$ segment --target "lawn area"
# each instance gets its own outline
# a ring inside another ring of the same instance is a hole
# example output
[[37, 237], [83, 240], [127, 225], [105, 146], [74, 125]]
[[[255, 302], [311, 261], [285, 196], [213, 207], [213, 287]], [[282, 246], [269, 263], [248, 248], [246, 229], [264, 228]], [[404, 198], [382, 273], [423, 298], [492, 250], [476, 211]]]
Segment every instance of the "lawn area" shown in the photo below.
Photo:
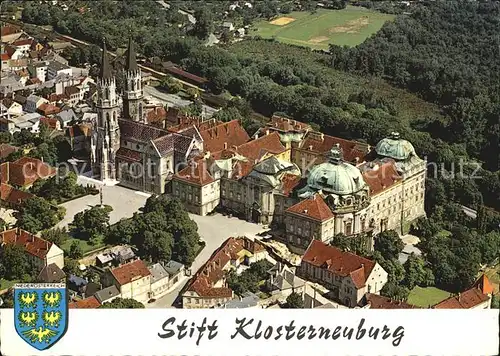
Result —
[[6, 289], [7, 289], [11, 287], [15, 284], [19, 282], [19, 281], [16, 280], [12, 281], [4, 279], [0, 279], [0, 291]]
[[91, 251], [98, 249], [105, 246], [104, 240], [103, 242], [102, 239], [98, 239], [95, 244], [91, 244], [87, 241], [71, 237], [62, 244], [61, 248], [66, 252], [68, 252], [73, 242], [73, 241], [77, 241], [82, 249], [84, 255]]
[[434, 305], [447, 298], [451, 295], [450, 293], [440, 289], [433, 287], [428, 287], [424, 288], [417, 286], [410, 292], [408, 299], [408, 303], [418, 306], [427, 308], [430, 305]]
[[316, 13], [304, 12], [294, 12], [277, 18], [271, 21], [259, 21], [254, 25], [255, 31], [251, 32], [252, 35], [258, 35], [264, 38], [274, 38], [281, 42], [318, 49], [328, 50], [329, 44], [355, 46], [361, 43], [371, 35], [379, 30], [385, 22], [394, 18], [393, 15], [376, 12], [360, 7], [348, 6], [342, 10], [335, 10], [319, 9]]

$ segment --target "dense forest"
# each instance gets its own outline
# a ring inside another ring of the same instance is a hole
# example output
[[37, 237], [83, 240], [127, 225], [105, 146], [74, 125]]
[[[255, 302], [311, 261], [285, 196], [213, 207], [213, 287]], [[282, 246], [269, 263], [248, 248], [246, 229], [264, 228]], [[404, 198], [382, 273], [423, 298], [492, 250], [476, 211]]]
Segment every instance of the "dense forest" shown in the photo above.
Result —
[[[252, 110], [267, 116], [279, 111], [301, 121], [309, 122], [329, 134], [374, 144], [395, 129], [413, 143], [419, 155], [428, 161], [426, 208], [428, 219], [417, 223], [413, 231], [422, 237], [422, 249], [431, 264], [437, 285], [451, 289], [469, 285], [482, 265], [492, 262], [491, 252], [498, 255], [500, 217], [500, 156], [499, 147], [500, 125], [500, 13], [500, 2], [443, 1], [419, 2], [412, 7], [410, 13], [398, 11], [395, 21], [386, 23], [379, 32], [355, 48], [331, 46], [329, 54], [257, 38], [220, 46], [205, 46], [205, 38], [214, 28], [214, 15], [206, 8], [200, 7], [195, 10], [196, 26], [187, 25], [185, 16], [177, 12], [181, 3], [173, 1], [170, 10], [162, 10], [154, 0], [115, 2], [106, 0], [97, 2], [85, 2], [90, 10], [81, 14], [76, 7], [66, 13], [48, 4], [27, 4], [23, 12], [23, 21], [52, 26], [55, 30], [98, 45], [104, 35], [113, 49], [126, 45], [126, 31], [132, 35], [142, 56], [174, 61], [189, 71], [209, 78], [213, 94], [228, 93], [235, 97], [218, 115], [227, 120], [234, 118], [246, 119]], [[73, 60], [97, 64], [99, 57], [96, 49], [75, 49]], [[465, 205], [479, 210], [475, 221], [466, 217], [459, 205]], [[251, 15], [266, 17], [266, 12]], [[276, 2], [262, 1], [266, 6]]]

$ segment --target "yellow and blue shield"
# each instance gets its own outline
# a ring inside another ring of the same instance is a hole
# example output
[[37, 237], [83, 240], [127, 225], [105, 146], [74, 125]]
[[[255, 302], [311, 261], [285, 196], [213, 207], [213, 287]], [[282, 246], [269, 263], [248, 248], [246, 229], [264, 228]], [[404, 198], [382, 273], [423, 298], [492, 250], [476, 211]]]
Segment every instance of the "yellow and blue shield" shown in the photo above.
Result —
[[66, 332], [68, 323], [68, 299], [66, 285], [63, 283], [37, 283], [33, 284], [16, 284], [14, 287], [14, 309], [15, 327], [18, 334], [25, 341], [36, 349], [41, 351], [49, 348], [62, 338]]

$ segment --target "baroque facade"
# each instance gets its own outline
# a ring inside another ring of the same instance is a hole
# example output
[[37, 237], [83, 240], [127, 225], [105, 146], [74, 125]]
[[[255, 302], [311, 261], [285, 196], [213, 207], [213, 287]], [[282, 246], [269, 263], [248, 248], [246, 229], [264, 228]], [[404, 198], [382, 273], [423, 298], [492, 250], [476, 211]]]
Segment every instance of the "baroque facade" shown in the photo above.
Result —
[[192, 212], [203, 215], [210, 213], [217, 207], [229, 213], [247, 220], [271, 226], [274, 236], [300, 252], [306, 249], [313, 238], [327, 243], [337, 234], [349, 236], [365, 236], [368, 249], [373, 248], [372, 236], [382, 231], [391, 229], [405, 234], [412, 220], [425, 215], [424, 202], [426, 162], [418, 157], [411, 143], [394, 133], [380, 141], [375, 147], [326, 135], [312, 130], [309, 125], [280, 117], [273, 117], [270, 123], [259, 131], [252, 140], [238, 146], [225, 147], [217, 152], [207, 152], [174, 176], [174, 195], [183, 201]]

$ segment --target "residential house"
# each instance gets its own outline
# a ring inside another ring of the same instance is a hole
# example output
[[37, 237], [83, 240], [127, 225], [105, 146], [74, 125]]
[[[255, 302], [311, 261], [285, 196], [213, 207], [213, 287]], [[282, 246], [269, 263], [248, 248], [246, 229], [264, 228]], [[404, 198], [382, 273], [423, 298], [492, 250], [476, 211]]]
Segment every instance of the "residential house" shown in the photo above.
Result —
[[0, 80], [0, 93], [4, 94], [12, 93], [23, 89], [25, 85], [22, 78], [18, 75], [14, 73], [10, 73], [6, 74], [2, 73], [2, 76]]
[[7, 112], [9, 116], [21, 116], [23, 113], [23, 109], [22, 105], [18, 103], [11, 99], [8, 100], [8, 102], [7, 104], [7, 100], [4, 99], [4, 102], [3, 102], [8, 111]]
[[8, 120], [10, 119], [10, 115], [8, 111], [8, 108], [2, 103], [0, 103], [0, 120]]
[[96, 256], [96, 266], [102, 268], [118, 266], [132, 261], [138, 258], [130, 246], [116, 246]]
[[23, 157], [13, 162], [7, 162], [0, 164], [0, 181], [17, 187], [28, 188], [38, 179], [45, 179], [53, 176], [57, 173], [55, 168], [50, 166], [42, 161], [31, 157]]
[[11, 154], [18, 151], [19, 149], [18, 147], [10, 145], [5, 143], [1, 143], [0, 146], [0, 161], [2, 161], [8, 157]]
[[150, 298], [158, 298], [164, 295], [168, 291], [170, 287], [169, 280], [169, 275], [162, 263], [156, 263], [148, 268], [151, 274], [151, 289]]
[[116, 286], [113, 285], [96, 292], [93, 296], [98, 300], [100, 304], [103, 304], [111, 301], [119, 297], [120, 297], [120, 293]]
[[51, 263], [43, 268], [41, 272], [39, 274], [37, 278], [37, 281], [43, 283], [65, 283], [66, 281], [66, 276], [65, 272], [54, 263]]
[[23, 56], [28, 56], [31, 51], [40, 51], [44, 47], [34, 39], [33, 38], [29, 38], [27, 39], [21, 39], [11, 43], [11, 46], [22, 52]]
[[215, 251], [211, 257], [196, 273], [188, 283], [187, 287], [182, 294], [182, 298], [183, 308], [208, 308], [216, 306], [222, 306], [234, 298], [234, 292], [227, 286], [225, 277], [227, 272], [232, 269], [238, 269], [240, 265], [251, 261], [255, 262], [266, 257], [266, 253], [264, 248], [258, 241], [253, 241], [245, 237], [236, 238], [232, 237], [223, 243], [219, 249]]
[[35, 113], [43, 103], [48, 103], [48, 100], [38, 96], [32, 94], [27, 97], [26, 102], [24, 109], [26, 112], [31, 113]]
[[174, 260], [171, 260], [163, 266], [169, 275], [169, 288], [170, 288], [181, 280], [185, 275], [185, 266], [181, 263]]
[[484, 273], [475, 283], [471, 288], [454, 296], [452, 296], [432, 306], [432, 309], [490, 309], [492, 296], [494, 292], [494, 288]]
[[27, 255], [28, 259], [34, 270], [38, 273], [47, 265], [54, 264], [62, 270], [64, 267], [64, 254], [63, 250], [53, 243], [45, 240], [33, 234], [18, 228], [2, 231], [0, 234], [0, 246], [6, 246], [4, 245], [14, 244], [22, 247]]
[[21, 36], [22, 32], [21, 28], [17, 26], [10, 24], [6, 24], [2, 26], [1, 27], [1, 42], [7, 43], [11, 43], [15, 41]]
[[226, 309], [233, 309], [254, 308], [263, 308], [260, 304], [260, 297], [257, 295], [253, 293], [249, 292], [245, 292], [241, 298], [234, 299], [224, 304], [221, 308]]
[[268, 272], [269, 278], [266, 282], [266, 288], [270, 291], [272, 295], [278, 294], [285, 298], [294, 292], [302, 295], [304, 292], [306, 282], [302, 279], [296, 276], [294, 271], [293, 271], [286, 265], [278, 261]]
[[106, 287], [108, 286], [115, 285], [118, 289], [122, 298], [130, 298], [142, 303], [146, 303], [150, 299], [151, 287], [151, 273], [144, 262], [140, 260], [133, 261], [108, 271], [103, 276], [103, 283]]
[[49, 62], [45, 61], [40, 61], [38, 62], [33, 62], [28, 68], [32, 78], [37, 78], [42, 83], [44, 83], [47, 79], [48, 66]]
[[59, 131], [61, 129], [60, 124], [60, 123], [57, 119], [53, 118], [43, 117], [40, 120], [40, 124], [42, 124], [46, 126], [51, 130], [55, 130]]
[[72, 122], [77, 121], [77, 117], [75, 113], [72, 109], [67, 109], [69, 110], [64, 110], [57, 114], [56, 117], [60, 122], [61, 128], [65, 128]]
[[321, 284], [332, 291], [332, 298], [349, 307], [355, 307], [367, 293], [379, 294], [380, 291], [387, 282], [387, 273], [378, 263], [350, 252], [346, 252], [317, 240], [312, 240], [302, 259], [301, 263], [297, 271], [297, 275], [306, 280], [316, 282]]
[[46, 117], [54, 115], [60, 112], [60, 109], [56, 106], [47, 102], [48, 103], [44, 103], [38, 108], [38, 112], [42, 115]]
[[52, 61], [48, 63], [47, 75], [47, 79], [50, 80], [54, 79], [59, 76], [63, 74], [65, 75], [72, 76], [72, 68], [69, 66], [60, 62], [56, 61]]
[[25, 201], [33, 197], [34, 195], [30, 193], [16, 188], [8, 184], [4, 183], [0, 183], [0, 199], [3, 207], [19, 210], [22, 205], [23, 205]]
[[64, 92], [65, 90], [65, 94], [68, 98], [67, 103], [71, 106], [75, 106], [81, 99], [82, 101], [82, 96], [80, 92], [80, 89], [76, 86], [67, 86], [69, 87], [65, 87]]
[[367, 293], [360, 303], [360, 307], [366, 309], [419, 309], [419, 307], [400, 300], [396, 300], [383, 296], [376, 294], [371, 293]]
[[24, 57], [25, 56], [23, 50], [14, 46], [10, 45], [5, 45], [4, 48], [5, 53], [8, 55], [10, 60], [18, 60]]
[[101, 305], [95, 296], [91, 296], [82, 300], [74, 301], [69, 303], [68, 307], [71, 309], [96, 309], [100, 307]]
[[98, 284], [81, 277], [74, 275], [69, 275], [67, 280], [67, 284], [68, 288], [71, 292], [70, 292], [73, 296], [77, 296], [85, 299], [92, 296], [101, 289], [101, 286]]

